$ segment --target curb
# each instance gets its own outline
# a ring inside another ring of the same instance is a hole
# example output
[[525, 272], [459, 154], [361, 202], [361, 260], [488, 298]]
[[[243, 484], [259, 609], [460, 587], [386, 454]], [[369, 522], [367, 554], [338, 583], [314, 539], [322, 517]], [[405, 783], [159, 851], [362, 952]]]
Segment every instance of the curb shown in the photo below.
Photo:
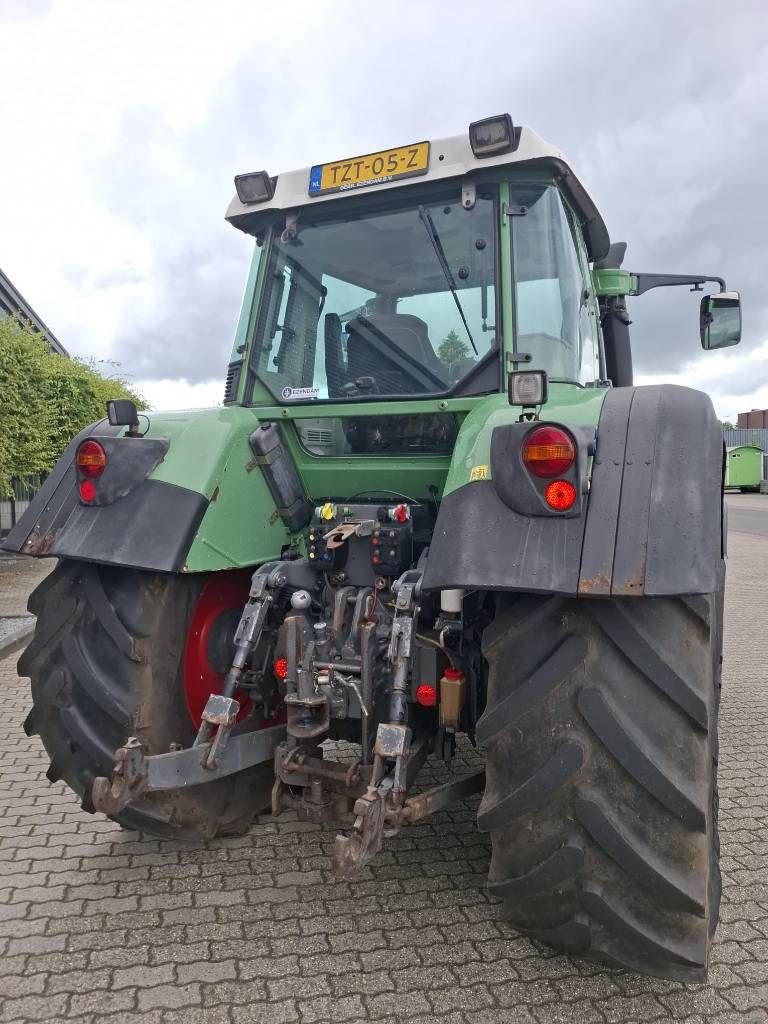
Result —
[[30, 622], [25, 625], [22, 629], [7, 639], [0, 642], [0, 662], [26, 645], [27, 640], [34, 634], [35, 624], [34, 617]]

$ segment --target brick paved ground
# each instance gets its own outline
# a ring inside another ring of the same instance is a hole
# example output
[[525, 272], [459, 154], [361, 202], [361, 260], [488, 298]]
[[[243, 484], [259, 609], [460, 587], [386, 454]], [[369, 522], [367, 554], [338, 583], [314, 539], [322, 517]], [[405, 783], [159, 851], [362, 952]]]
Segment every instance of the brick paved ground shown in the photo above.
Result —
[[23, 557], [15, 557], [0, 552], [0, 658], [23, 648], [34, 625], [34, 618], [28, 615], [26, 607], [27, 595], [52, 568], [53, 560], [40, 560]]
[[0, 617], [14, 617], [25, 616], [27, 612], [27, 595], [50, 571], [55, 563], [54, 559], [37, 559], [0, 553]]
[[212, 842], [200, 847], [145, 838], [83, 812], [63, 784], [48, 785], [39, 741], [26, 739], [19, 727], [28, 706], [27, 682], [16, 680], [12, 662], [0, 663], [0, 859], [0, 1023], [63, 1019], [82, 1024], [163, 1024], [238, 1022], [444, 1021], [448, 1024], [667, 1021], [715, 1024], [768, 1021], [768, 696], [765, 678], [768, 648], [764, 581], [768, 572], [768, 539], [732, 535], [726, 665], [722, 718], [721, 813], [724, 890], [722, 917], [708, 985], [691, 987], [606, 970], [540, 950], [498, 921], [496, 904], [482, 890], [489, 855], [485, 838], [474, 832], [472, 804], [408, 831], [392, 842], [363, 882], [353, 885], [332, 881], [328, 867], [334, 831], [285, 818], [262, 823], [243, 838]]

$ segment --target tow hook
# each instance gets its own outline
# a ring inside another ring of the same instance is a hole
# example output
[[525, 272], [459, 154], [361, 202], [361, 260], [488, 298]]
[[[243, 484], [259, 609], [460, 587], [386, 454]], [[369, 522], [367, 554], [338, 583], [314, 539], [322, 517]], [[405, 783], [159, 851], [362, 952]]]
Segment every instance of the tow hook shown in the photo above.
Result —
[[358, 879], [361, 871], [382, 848], [384, 838], [395, 835], [404, 824], [416, 822], [482, 790], [485, 784], [485, 770], [479, 769], [412, 797], [398, 807], [392, 803], [393, 789], [389, 786], [371, 786], [365, 794], [356, 801], [354, 808], [356, 818], [349, 835], [336, 835], [333, 856], [333, 870], [337, 879], [351, 881]]
[[142, 744], [138, 738], [130, 737], [124, 746], [115, 751], [115, 761], [111, 781], [103, 776], [95, 778], [92, 786], [91, 797], [95, 809], [109, 815], [113, 815], [124, 809], [129, 803], [139, 798], [146, 792], [148, 785], [148, 776]]
[[172, 750], [165, 754], [147, 755], [139, 738], [131, 737], [115, 754], [115, 762], [111, 779], [97, 777], [92, 784], [91, 797], [95, 809], [109, 815], [113, 816], [141, 797], [156, 791], [178, 789], [201, 784], [242, 771], [255, 765], [272, 761], [276, 747], [285, 740], [286, 728], [281, 725], [235, 736], [229, 740], [224, 751], [219, 747], [217, 767], [207, 768], [215, 741], [204, 745]]

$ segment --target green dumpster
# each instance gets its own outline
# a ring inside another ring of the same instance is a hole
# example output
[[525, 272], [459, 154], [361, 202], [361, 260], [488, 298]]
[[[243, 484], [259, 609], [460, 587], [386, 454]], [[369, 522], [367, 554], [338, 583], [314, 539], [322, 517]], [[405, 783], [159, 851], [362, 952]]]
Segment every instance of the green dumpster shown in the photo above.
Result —
[[725, 480], [725, 487], [746, 490], [758, 490], [762, 479], [763, 459], [763, 453], [761, 448], [755, 445], [742, 445], [733, 447], [727, 449]]

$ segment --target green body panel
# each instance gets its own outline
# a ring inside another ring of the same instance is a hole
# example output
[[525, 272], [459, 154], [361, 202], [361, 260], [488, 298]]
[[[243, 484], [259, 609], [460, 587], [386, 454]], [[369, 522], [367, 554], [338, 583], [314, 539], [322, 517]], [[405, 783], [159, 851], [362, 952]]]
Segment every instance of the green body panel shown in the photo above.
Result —
[[320, 413], [324, 416], [376, 416], [456, 413], [460, 423], [468, 412], [482, 402], [483, 398], [430, 399], [360, 403], [353, 405], [328, 403], [286, 407], [264, 407], [253, 410], [262, 421], [284, 422], [284, 436], [308, 496], [317, 502], [329, 498], [347, 498], [364, 491], [392, 491], [420, 500], [433, 498], [432, 487], [441, 495], [450, 464], [450, 456], [431, 454], [317, 456], [307, 451], [300, 443], [291, 421], [303, 418], [316, 418]]
[[593, 269], [592, 274], [596, 295], [604, 297], [623, 296], [634, 294], [637, 286], [636, 276], [620, 269], [610, 268], [606, 269]]
[[287, 536], [263, 476], [254, 463], [247, 439], [258, 424], [255, 410], [231, 406], [218, 409], [151, 414], [148, 437], [169, 439], [170, 447], [166, 457], [151, 474], [151, 478], [194, 490], [208, 498], [210, 503], [187, 557], [185, 571], [192, 572], [220, 570], [247, 566], [278, 558]]
[[729, 449], [727, 453], [725, 480], [725, 487], [744, 488], [758, 488], [762, 479], [763, 461], [763, 450], [756, 446], [745, 445]]
[[[486, 397], [479, 402], [463, 422], [457, 441], [443, 493], [447, 494], [473, 480], [491, 479], [490, 460], [491, 435], [495, 427], [518, 421], [521, 410], [508, 404], [506, 396], [499, 394]], [[557, 422], [567, 426], [597, 426], [607, 389], [581, 388], [574, 385], [552, 383], [550, 387], [549, 399], [541, 412], [541, 419], [546, 422]]]
[[[255, 463], [247, 439], [260, 422], [282, 422], [284, 437], [309, 498], [318, 503], [327, 498], [348, 498], [362, 492], [396, 492], [417, 500], [433, 500], [475, 479], [490, 479], [490, 439], [494, 427], [517, 420], [521, 409], [510, 407], [504, 393], [478, 398], [387, 402], [337, 406], [329, 403], [321, 410], [325, 415], [385, 415], [455, 412], [461, 424], [453, 456], [419, 455], [329, 457], [312, 455], [300, 445], [292, 420], [317, 417], [317, 406], [243, 408], [239, 406], [151, 415], [148, 437], [169, 439], [171, 448], [150, 476], [154, 479], [193, 490], [205, 496], [210, 503], [184, 564], [187, 572], [213, 571], [252, 566], [277, 558], [289, 538], [259, 467]], [[542, 418], [572, 425], [596, 425], [606, 391], [601, 389], [584, 389], [570, 384], [553, 384]]]

